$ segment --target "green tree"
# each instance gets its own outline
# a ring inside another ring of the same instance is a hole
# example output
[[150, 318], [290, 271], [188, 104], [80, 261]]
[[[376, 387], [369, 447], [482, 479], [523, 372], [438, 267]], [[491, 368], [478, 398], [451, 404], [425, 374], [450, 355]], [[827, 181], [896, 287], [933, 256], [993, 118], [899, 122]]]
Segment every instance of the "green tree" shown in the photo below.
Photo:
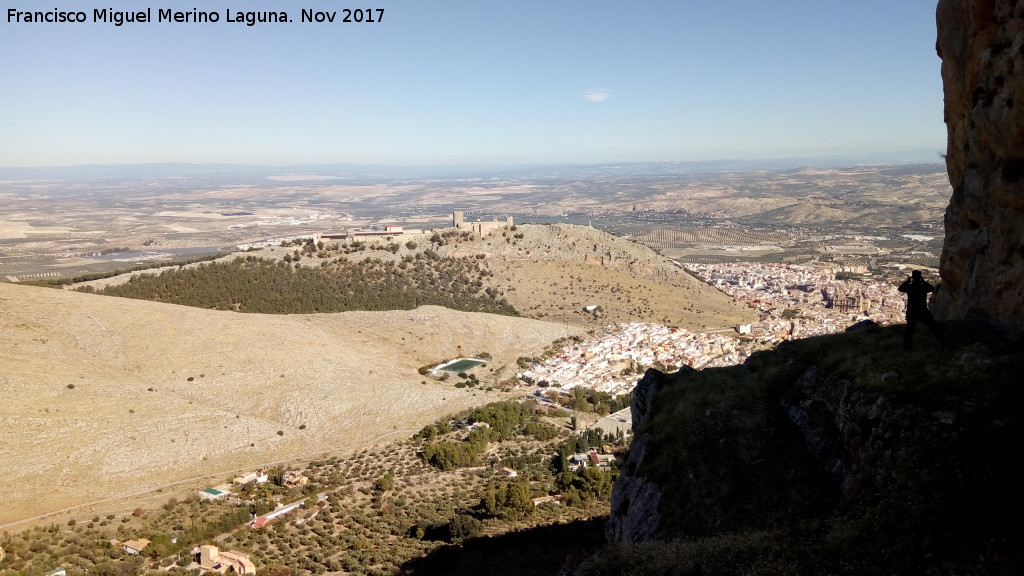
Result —
[[384, 493], [392, 489], [394, 485], [395, 477], [391, 471], [389, 471], [377, 479], [374, 484], [374, 489], [378, 492]]
[[503, 512], [506, 517], [513, 519], [520, 519], [533, 513], [534, 509], [528, 484], [525, 482], [514, 482], [508, 486]]
[[498, 493], [498, 489], [494, 483], [490, 482], [485, 490], [480, 503], [480, 508], [483, 513], [490, 517], [495, 517], [499, 515], [501, 511], [500, 503], [504, 498], [504, 485], [500, 498]]
[[434, 438], [437, 432], [435, 426], [430, 424], [423, 427], [417, 435], [418, 438], [426, 440], [429, 440]]
[[483, 532], [483, 524], [479, 519], [467, 514], [459, 514], [450, 522], [450, 535], [453, 540], [460, 540], [476, 536]]

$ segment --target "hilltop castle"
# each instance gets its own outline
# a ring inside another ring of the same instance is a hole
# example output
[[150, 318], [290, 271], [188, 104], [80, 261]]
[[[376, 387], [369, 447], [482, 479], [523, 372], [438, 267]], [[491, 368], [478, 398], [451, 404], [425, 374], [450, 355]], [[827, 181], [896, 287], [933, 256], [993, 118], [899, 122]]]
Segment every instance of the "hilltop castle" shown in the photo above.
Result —
[[464, 212], [460, 210], [452, 212], [452, 221], [455, 228], [461, 230], [471, 231], [480, 237], [491, 231], [513, 226], [513, 217], [509, 216], [503, 221], [495, 220], [487, 222], [478, 221], [474, 222], [465, 222]]

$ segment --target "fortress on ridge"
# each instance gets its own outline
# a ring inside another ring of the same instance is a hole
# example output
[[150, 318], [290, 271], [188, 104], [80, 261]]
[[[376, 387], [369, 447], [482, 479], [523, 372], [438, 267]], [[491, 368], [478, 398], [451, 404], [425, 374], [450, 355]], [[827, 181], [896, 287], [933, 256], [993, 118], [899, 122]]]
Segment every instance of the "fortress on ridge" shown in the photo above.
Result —
[[487, 222], [477, 220], [476, 222], [466, 222], [465, 219], [464, 211], [459, 210], [452, 212], [452, 217], [453, 227], [460, 230], [471, 231], [480, 237], [491, 231], [513, 226], [513, 217], [509, 216], [504, 221], [494, 220]]
[[[343, 240], [360, 238], [385, 237], [391, 237], [416, 234], [423, 234], [424, 230], [407, 230], [398, 225], [386, 225], [383, 230], [364, 230], [358, 229], [348, 232], [330, 233], [316, 232], [311, 235], [288, 238], [288, 240], [298, 239], [302, 240], [311, 238], [314, 243], [324, 240]], [[513, 227], [513, 216], [508, 216], [503, 220], [466, 222], [464, 211], [458, 210], [452, 213], [452, 227], [461, 231], [468, 231], [474, 233], [477, 237], [481, 237], [493, 231]], [[283, 239], [275, 239], [261, 243], [265, 245], [272, 245]], [[257, 244], [251, 244], [246, 246], [257, 246]]]

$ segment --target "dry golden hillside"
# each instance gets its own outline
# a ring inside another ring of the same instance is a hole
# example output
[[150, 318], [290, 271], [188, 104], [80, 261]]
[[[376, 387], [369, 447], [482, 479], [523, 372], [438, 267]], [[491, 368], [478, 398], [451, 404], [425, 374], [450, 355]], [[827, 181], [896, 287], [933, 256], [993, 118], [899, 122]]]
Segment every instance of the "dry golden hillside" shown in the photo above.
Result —
[[[725, 327], [758, 320], [757, 311], [734, 301], [731, 297], [686, 273], [678, 264], [648, 247], [588, 226], [556, 224], [552, 225], [521, 225], [512, 230], [498, 230], [477, 239], [454, 242], [441, 250], [448, 256], [482, 255], [494, 275], [493, 283], [515, 308], [525, 316], [593, 327], [616, 323], [646, 321], [686, 327], [694, 330]], [[601, 306], [601, 314], [596, 316], [583, 311], [588, 306]]]
[[[297, 269], [335, 274], [325, 288], [345, 283], [336, 264], [342, 260], [380, 263], [366, 274], [387, 269], [384, 263], [402, 267], [401, 275], [422, 278], [412, 271], [422, 267], [450, 272], [430, 277], [429, 290], [443, 292], [454, 267], [441, 264], [460, 262], [470, 284], [479, 279], [479, 285], [465, 293], [492, 291], [526, 317], [591, 328], [626, 322], [654, 322], [696, 330], [721, 328], [758, 320], [758, 311], [685, 272], [678, 263], [642, 244], [587, 226], [563, 224], [526, 226], [496, 227], [481, 236], [469, 231], [449, 228], [435, 232], [398, 237], [324, 243], [327, 249], [308, 251], [303, 247], [301, 263], [289, 264]], [[240, 309], [285, 310], [313, 310], [311, 303], [292, 308], [279, 301], [271, 304], [224, 282], [224, 276], [210, 272], [203, 264], [186, 266], [208, 271], [199, 275], [202, 290], [187, 282], [137, 290], [130, 296], [171, 302], [174, 294], [216, 293], [213, 297], [177, 300], [199, 306], [222, 307], [224, 302], [241, 302]], [[228, 255], [220, 260], [226, 265], [242, 258], [281, 262], [301, 252], [291, 245]], [[98, 289], [128, 283], [133, 273], [78, 284]], [[270, 269], [263, 286], [273, 286], [272, 274], [294, 279], [281, 266]], [[176, 265], [138, 273], [143, 276], [178, 272]], [[310, 284], [296, 281], [301, 287], [284, 293], [300, 296]], [[585, 310], [592, 305], [601, 307], [597, 314]], [[308, 283], [319, 277], [310, 272]], [[419, 261], [426, 252], [434, 255]], [[275, 300], [283, 292], [273, 292]], [[365, 276], [354, 276], [364, 283]], [[331, 298], [329, 289], [322, 293]]]
[[236, 314], [66, 291], [0, 283], [0, 490], [0, 526], [64, 508], [149, 491], [177, 481], [285, 459], [338, 450], [401, 431], [413, 430], [446, 414], [499, 398], [499, 393], [457, 388], [439, 383], [422, 384], [416, 367], [465, 353], [491, 352], [494, 370], [521, 355], [536, 355], [554, 339], [583, 330], [556, 323], [427, 307], [408, 311], [297, 315]]

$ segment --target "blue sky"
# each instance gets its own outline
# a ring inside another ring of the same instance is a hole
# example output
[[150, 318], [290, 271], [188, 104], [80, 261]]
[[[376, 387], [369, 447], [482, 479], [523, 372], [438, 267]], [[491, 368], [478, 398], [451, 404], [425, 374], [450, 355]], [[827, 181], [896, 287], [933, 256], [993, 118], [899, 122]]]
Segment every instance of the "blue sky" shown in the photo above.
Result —
[[[935, 53], [935, 0], [784, 1], [722, 0], [583, 1], [381, 0], [372, 2], [261, 0], [134, 2], [0, 0], [0, 166], [27, 166], [169, 162], [268, 164], [345, 163], [380, 164], [489, 164], [746, 159], [850, 155], [910, 150], [945, 151], [940, 62]], [[91, 22], [93, 8], [146, 9], [206, 10], [220, 13], [220, 23], [157, 23], [115, 25]], [[384, 8], [381, 23], [299, 23], [302, 7], [332, 11], [360, 7]], [[54, 9], [86, 11], [89, 23], [8, 23], [8, 10]], [[226, 22], [225, 9], [287, 11], [293, 23], [246, 25]]]

